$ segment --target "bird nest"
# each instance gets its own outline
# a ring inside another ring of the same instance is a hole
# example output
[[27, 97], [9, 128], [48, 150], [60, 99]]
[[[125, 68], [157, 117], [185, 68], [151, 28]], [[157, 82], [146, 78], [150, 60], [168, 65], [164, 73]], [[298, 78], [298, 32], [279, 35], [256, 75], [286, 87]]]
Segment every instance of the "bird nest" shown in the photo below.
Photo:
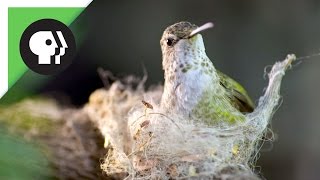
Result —
[[269, 83], [264, 95], [259, 100], [257, 108], [251, 113], [245, 115], [245, 121], [234, 125], [219, 127], [206, 125], [197, 120], [183, 118], [178, 114], [166, 114], [163, 109], [159, 106], [162, 93], [162, 87], [155, 87], [146, 91], [143, 87], [143, 80], [135, 89], [131, 83], [115, 82], [108, 89], [100, 89], [91, 94], [88, 104], [83, 109], [97, 126], [105, 139], [105, 148], [109, 149], [101, 167], [108, 175], [120, 174], [124, 177], [142, 179], [180, 179], [189, 178], [212, 179], [259, 179], [253, 170], [260, 145], [263, 140], [268, 129], [267, 127], [275, 111], [280, 99], [279, 92], [282, 78], [292, 62], [296, 59], [294, 55], [288, 55], [284, 61], [275, 63], [268, 75]]

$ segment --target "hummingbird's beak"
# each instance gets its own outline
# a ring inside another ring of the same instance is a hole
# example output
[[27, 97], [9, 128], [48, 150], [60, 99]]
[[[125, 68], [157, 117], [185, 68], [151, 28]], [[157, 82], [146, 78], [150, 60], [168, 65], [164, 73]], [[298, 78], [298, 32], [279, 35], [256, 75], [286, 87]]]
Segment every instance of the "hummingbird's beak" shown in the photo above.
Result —
[[199, 27], [192, 31], [188, 37], [189, 38], [191, 38], [197, 34], [203, 31], [211, 28], [215, 26], [214, 25], [212, 22], [209, 22]]

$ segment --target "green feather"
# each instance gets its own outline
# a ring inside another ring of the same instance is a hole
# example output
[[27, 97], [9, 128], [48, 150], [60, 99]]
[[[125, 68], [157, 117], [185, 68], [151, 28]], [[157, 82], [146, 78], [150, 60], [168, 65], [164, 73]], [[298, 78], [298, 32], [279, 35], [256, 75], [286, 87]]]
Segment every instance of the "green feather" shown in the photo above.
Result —
[[254, 108], [254, 104], [243, 87], [237, 82], [221, 72], [217, 71], [221, 86], [216, 89], [224, 93], [218, 93], [214, 91], [209, 87], [206, 91], [204, 91], [203, 95], [197, 105], [193, 110], [193, 114], [202, 121], [209, 125], [216, 125], [221, 123], [234, 124], [237, 122], [243, 122], [245, 119], [244, 112], [252, 112]]
[[237, 82], [228, 76], [221, 72], [217, 70], [217, 74], [218, 74], [220, 80], [220, 84], [226, 89], [227, 96], [229, 97], [231, 102], [235, 108], [236, 108], [241, 112], [251, 112], [253, 111], [255, 106], [253, 102], [244, 88]]

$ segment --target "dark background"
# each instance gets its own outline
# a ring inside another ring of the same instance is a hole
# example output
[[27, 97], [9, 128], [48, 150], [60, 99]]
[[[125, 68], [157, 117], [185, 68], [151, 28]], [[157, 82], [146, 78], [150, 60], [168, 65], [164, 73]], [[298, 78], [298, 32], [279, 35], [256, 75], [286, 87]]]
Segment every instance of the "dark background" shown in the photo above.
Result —
[[[101, 0], [94, 0], [89, 6], [74, 22], [71, 27], [77, 39], [78, 53], [73, 65], [57, 76], [45, 77], [29, 72], [15, 85], [3, 99], [8, 102], [14, 102], [31, 93], [37, 94], [50, 92], [71, 104], [80, 107], [87, 101], [88, 97], [92, 91], [103, 86], [96, 70], [99, 66], [111, 71], [118, 76], [133, 74], [140, 76], [143, 74], [143, 66], [148, 70], [148, 78], [147, 85], [163, 83], [163, 73], [161, 65], [161, 54], [159, 42], [163, 31], [166, 27], [176, 22], [184, 20], [200, 25], [210, 21], [215, 22], [215, 28], [203, 33], [207, 54], [213, 62], [217, 68], [229, 75], [244, 85], [253, 99], [257, 101], [262, 94], [267, 82], [263, 77], [265, 67], [285, 58], [288, 53], [294, 53], [298, 56], [304, 56], [320, 52], [320, 0], [227, 0], [221, 1], [213, 0], [145, 1], [112, 2]], [[283, 103], [274, 116], [272, 124], [276, 139], [273, 143], [266, 143], [262, 150], [257, 169], [266, 179], [320, 179], [320, 109], [319, 105], [320, 71], [320, 57], [314, 57], [303, 61], [288, 72], [283, 81], [281, 93], [283, 97]]]

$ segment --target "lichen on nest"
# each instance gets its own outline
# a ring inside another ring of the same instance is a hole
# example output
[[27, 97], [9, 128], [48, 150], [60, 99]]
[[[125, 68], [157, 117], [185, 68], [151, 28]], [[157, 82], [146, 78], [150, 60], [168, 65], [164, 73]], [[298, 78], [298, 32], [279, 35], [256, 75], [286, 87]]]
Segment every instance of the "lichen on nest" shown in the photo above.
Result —
[[[107, 151], [103, 147], [103, 138], [99, 130], [82, 109], [75, 109], [63, 107], [56, 100], [45, 97], [32, 97], [8, 106], [0, 106], [0, 127], [6, 129], [9, 137], [15, 137], [24, 138], [28, 144], [34, 146], [42, 160], [34, 159], [34, 156], [28, 151], [23, 153], [23, 159], [17, 159], [17, 157], [8, 157], [16, 167], [22, 167], [21, 164], [27, 164], [27, 167], [21, 172], [35, 170], [42, 168], [42, 172], [33, 173], [29, 175], [34, 179], [39, 179], [42, 174], [44, 178], [63, 179], [101, 179], [106, 177], [100, 168], [100, 160]], [[1, 174], [4, 179], [11, 179], [16, 176], [12, 175], [8, 176]], [[3, 160], [0, 164], [3, 166], [8, 166]], [[18, 150], [10, 149], [14, 152], [8, 154], [13, 155]], [[14, 169], [21, 176], [19, 169]], [[9, 167], [1, 167], [4, 169]], [[21, 148], [27, 147], [26, 145]]]

